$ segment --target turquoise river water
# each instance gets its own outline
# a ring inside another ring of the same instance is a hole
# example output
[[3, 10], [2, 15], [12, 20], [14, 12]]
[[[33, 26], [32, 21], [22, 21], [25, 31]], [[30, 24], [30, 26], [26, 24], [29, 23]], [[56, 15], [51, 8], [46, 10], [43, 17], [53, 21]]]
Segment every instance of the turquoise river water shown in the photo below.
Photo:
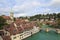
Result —
[[[26, 40], [60, 40], [60, 34], [55, 33], [57, 32], [51, 31], [48, 32], [42, 31], [39, 32], [25, 39]], [[47, 25], [42, 26], [45, 27], [47, 27]]]

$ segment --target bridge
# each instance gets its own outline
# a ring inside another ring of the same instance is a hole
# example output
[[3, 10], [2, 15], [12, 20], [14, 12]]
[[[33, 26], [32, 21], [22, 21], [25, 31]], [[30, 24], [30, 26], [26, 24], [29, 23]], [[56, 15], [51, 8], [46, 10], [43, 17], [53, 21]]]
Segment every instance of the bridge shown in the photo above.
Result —
[[43, 30], [47, 32], [52, 31], [57, 32], [55, 33], [60, 33], [60, 29], [52, 28], [40, 28], [40, 30]]

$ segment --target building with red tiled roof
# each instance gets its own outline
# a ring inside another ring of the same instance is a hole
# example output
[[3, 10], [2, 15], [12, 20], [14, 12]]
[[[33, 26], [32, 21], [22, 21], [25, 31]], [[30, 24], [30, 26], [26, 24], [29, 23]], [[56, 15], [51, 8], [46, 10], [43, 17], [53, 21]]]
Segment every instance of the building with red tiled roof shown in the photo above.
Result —
[[7, 20], [11, 20], [12, 19], [8, 16], [2, 16], [3, 18]]
[[[35, 26], [37, 30], [38, 29], [35, 23], [36, 22], [31, 22], [23, 20], [19, 20], [21, 19], [17, 20], [14, 22], [8, 25], [6, 25], [3, 27], [4, 31], [3, 30], [4, 34], [3, 32], [4, 35], [2, 36], [3, 40], [20, 40], [25, 38], [29, 36], [31, 36], [31, 32], [34, 33], [38, 30], [35, 31], [35, 27], [34, 29]], [[23, 38], [19, 38], [22, 36], [23, 36]], [[26, 35], [26, 37], [24, 36], [22, 35]], [[8, 37], [8, 39], [5, 38]], [[28, 34], [28, 35], [27, 36], [27, 34]]]
[[13, 13], [10, 13], [10, 16], [8, 16], [2, 15], [2, 17], [7, 21], [5, 22], [9, 24], [12, 23], [14, 20]]
[[[39, 31], [37, 26], [35, 22], [29, 22], [29, 20], [28, 19], [24, 19], [14, 18], [17, 20], [14, 21], [13, 13], [10, 13], [10, 16], [3, 16], [5, 15], [1, 16], [5, 19], [6, 19], [6, 23], [10, 24], [8, 25], [3, 26], [3, 30], [1, 31], [0, 32], [0, 39], [3, 40], [21, 40], [27, 37], [32, 35], [33, 34], [38, 32]], [[22, 35], [22, 39], [21, 37]]]

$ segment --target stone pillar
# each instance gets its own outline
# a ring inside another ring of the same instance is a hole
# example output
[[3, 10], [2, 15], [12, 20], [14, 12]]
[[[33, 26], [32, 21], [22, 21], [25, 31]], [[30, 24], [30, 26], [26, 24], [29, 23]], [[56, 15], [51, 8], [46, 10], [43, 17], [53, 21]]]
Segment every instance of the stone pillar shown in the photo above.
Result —
[[57, 33], [60, 34], [60, 29], [57, 29]]
[[49, 32], [49, 30], [50, 29], [46, 28], [46, 32]]

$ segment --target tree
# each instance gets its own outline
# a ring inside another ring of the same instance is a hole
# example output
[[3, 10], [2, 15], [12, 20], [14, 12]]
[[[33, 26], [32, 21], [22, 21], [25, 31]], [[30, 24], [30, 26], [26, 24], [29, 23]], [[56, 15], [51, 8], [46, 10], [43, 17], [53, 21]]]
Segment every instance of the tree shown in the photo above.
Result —
[[4, 28], [1, 26], [4, 26], [6, 24], [6, 20], [1, 16], [0, 17], [0, 29]]
[[56, 23], [53, 27], [59, 28], [60, 30], [60, 13], [56, 14], [53, 15], [58, 18], [56, 21]]
[[49, 21], [50, 19], [50, 14], [49, 13], [47, 14], [46, 15]]
[[57, 15], [55, 14], [57, 13], [53, 13], [53, 16], [56, 21], [56, 19]]
[[57, 19], [58, 17], [60, 20], [60, 13], [58, 13], [57, 15]]

